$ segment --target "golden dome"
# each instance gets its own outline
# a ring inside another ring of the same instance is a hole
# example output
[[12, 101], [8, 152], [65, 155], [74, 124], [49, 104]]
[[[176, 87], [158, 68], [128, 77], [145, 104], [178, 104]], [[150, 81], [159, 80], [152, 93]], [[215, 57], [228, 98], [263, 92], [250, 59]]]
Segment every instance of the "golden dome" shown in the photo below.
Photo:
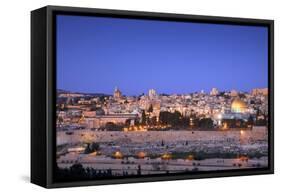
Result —
[[237, 99], [234, 100], [231, 105], [231, 111], [237, 113], [244, 113], [246, 111], [247, 107], [246, 103], [243, 101], [237, 98]]

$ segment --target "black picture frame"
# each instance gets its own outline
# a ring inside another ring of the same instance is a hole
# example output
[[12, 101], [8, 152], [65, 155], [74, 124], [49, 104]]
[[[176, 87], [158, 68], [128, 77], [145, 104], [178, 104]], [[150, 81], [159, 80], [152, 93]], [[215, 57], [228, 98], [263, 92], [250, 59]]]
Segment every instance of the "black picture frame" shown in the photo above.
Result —
[[[47, 6], [31, 12], [31, 182], [38, 185], [48, 188], [96, 185], [128, 183], [176, 180], [206, 178], [236, 176], [266, 174], [274, 174], [274, 69], [274, 20], [268, 20], [222, 17], [160, 13], [101, 9], [52, 6]], [[58, 13], [73, 15], [96, 15], [106, 17], [129, 18], [153, 20], [176, 21], [184, 21], [200, 23], [201, 22], [207, 23], [222, 24], [265, 26], [268, 28], [268, 59], [269, 113], [268, 135], [269, 147], [268, 154], [269, 164], [268, 168], [219, 171], [215, 172], [195, 172], [191, 174], [184, 174], [166, 175], [162, 176], [156, 175], [145, 177], [120, 178], [86, 181], [64, 182], [56, 182], [54, 174], [56, 151], [55, 143], [56, 141], [55, 125], [56, 115], [55, 105], [56, 99], [56, 36], [56, 22], [55, 17]]]

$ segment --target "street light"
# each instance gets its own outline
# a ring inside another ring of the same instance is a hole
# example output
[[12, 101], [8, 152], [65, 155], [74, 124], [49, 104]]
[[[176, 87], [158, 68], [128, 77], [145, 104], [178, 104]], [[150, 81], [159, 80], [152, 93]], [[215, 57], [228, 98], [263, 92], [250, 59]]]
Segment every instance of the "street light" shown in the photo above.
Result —
[[114, 154], [114, 156], [116, 159], [120, 159], [124, 156], [123, 155], [120, 151], [116, 151]]
[[146, 157], [146, 153], [142, 151], [138, 153], [138, 158], [142, 158]]

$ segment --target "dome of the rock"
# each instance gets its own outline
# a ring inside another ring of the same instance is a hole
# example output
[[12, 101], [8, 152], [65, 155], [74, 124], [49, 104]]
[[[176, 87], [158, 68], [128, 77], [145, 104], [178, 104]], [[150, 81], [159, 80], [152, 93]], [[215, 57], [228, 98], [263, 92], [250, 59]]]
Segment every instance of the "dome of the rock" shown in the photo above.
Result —
[[246, 103], [243, 101], [239, 99], [236, 99], [232, 102], [231, 107], [231, 111], [237, 113], [244, 113], [246, 111], [247, 107]]

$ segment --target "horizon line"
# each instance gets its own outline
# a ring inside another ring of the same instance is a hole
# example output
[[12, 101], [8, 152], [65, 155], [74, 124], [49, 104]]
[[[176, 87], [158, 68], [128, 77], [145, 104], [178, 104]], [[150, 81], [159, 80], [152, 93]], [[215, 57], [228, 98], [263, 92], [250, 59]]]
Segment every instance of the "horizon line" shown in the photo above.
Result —
[[[234, 90], [239, 93], [250, 93], [252, 90], [257, 89], [268, 89], [268, 87], [257, 87], [253, 88], [248, 91], [244, 91], [235, 89], [225, 90], [221, 90], [218, 88], [214, 87], [206, 92], [206, 90], [202, 90], [204, 89], [200, 90], [191, 92], [173, 93], [169, 92], [157, 92], [157, 90], [152, 88], [145, 92], [141, 92], [138, 94], [130, 95], [126, 95], [126, 93], [122, 91], [122, 90], [117, 87], [124, 97], [125, 96], [138, 96], [143, 94], [147, 94], [149, 91], [150, 90], [155, 90], [157, 94], [177, 95], [189, 94], [196, 93], [202, 93], [202, 91], [203, 91], [204, 94], [209, 94], [212, 90], [214, 88], [218, 90], [220, 92], [232, 92], [230, 91]], [[65, 89], [58, 88], [56, 89], [57, 91], [60, 90], [67, 92], [76, 93], [85, 93], [100, 94], [109, 95], [113, 95], [114, 91], [114, 88], [116, 88], [115, 86], [112, 91], [111, 93], [102, 92], [84, 91], [76, 91]]]

